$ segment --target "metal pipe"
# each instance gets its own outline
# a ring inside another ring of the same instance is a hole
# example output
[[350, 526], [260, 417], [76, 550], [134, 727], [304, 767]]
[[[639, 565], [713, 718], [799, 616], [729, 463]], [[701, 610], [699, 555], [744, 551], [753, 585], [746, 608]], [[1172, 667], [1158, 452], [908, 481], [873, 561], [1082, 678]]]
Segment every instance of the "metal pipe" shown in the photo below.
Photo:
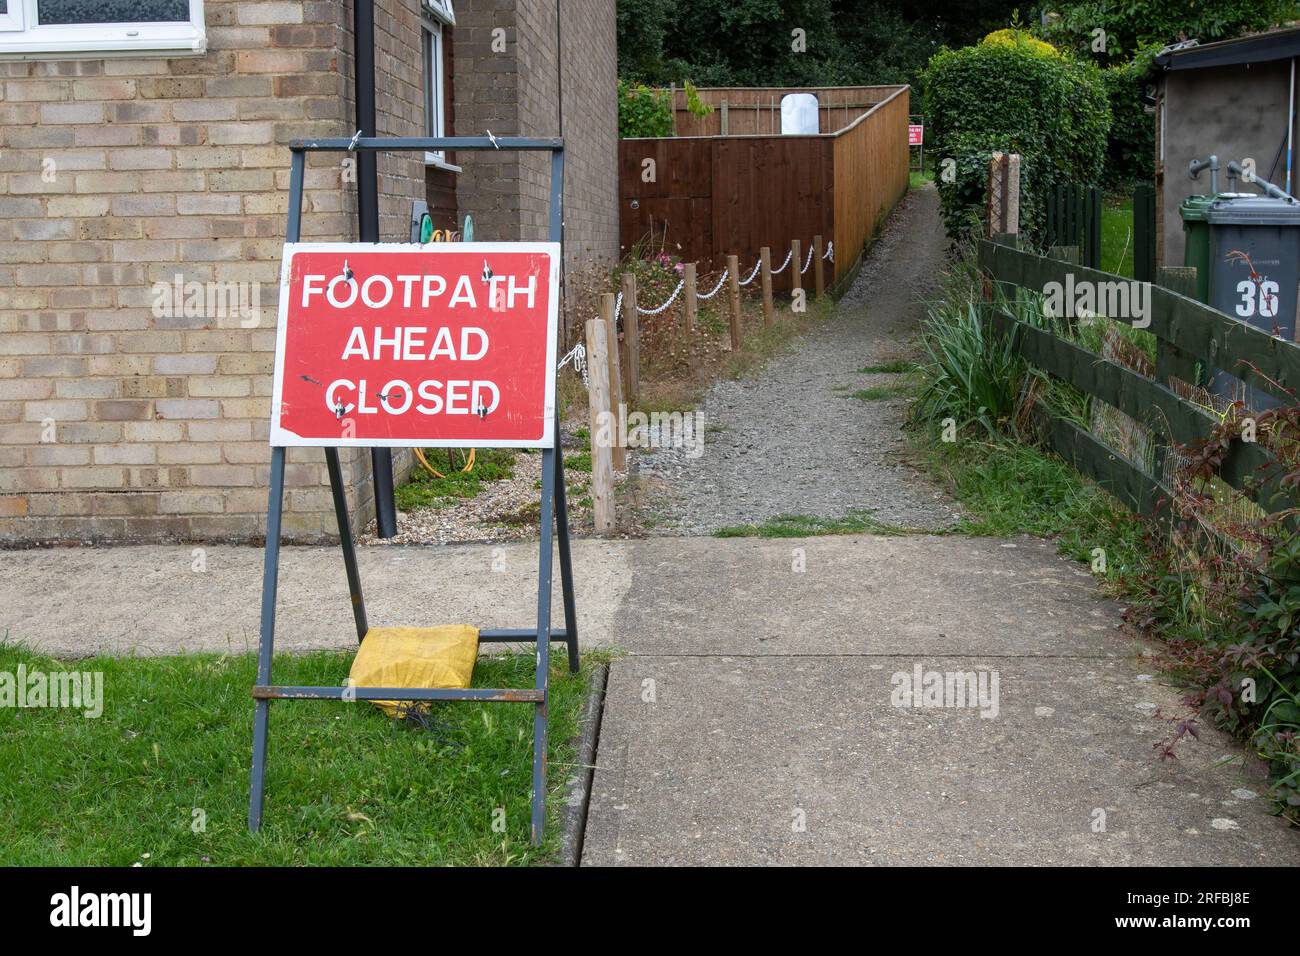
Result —
[[1247, 170], [1235, 161], [1229, 161], [1227, 167], [1230, 173], [1236, 176], [1241, 176], [1248, 182], [1261, 188], [1263, 192], [1269, 196], [1295, 203], [1295, 198], [1281, 188], [1254, 174], [1247, 179], [1245, 175]]
[[1287, 150], [1286, 191], [1289, 195], [1292, 191], [1293, 149], [1293, 135], [1295, 116], [1295, 68], [1296, 60], [1293, 56], [1290, 65], [1289, 100], [1288, 113]]
[[[375, 136], [376, 130], [374, 0], [354, 0], [354, 80], [356, 127], [363, 136]], [[359, 239], [363, 242], [378, 242], [380, 238], [378, 204], [377, 158], [373, 150], [357, 154], [358, 211]], [[392, 450], [386, 448], [373, 448], [371, 452], [378, 536], [382, 538], [392, 538], [397, 534], [393, 484]]]
[[1218, 191], [1218, 172], [1220, 167], [1217, 155], [1212, 154], [1205, 160], [1199, 160], [1195, 159], [1190, 162], [1188, 167], [1190, 178], [1197, 179], [1201, 171], [1208, 167], [1210, 171], [1210, 192], [1215, 195]]
[[543, 690], [507, 688], [433, 688], [322, 686], [278, 686], [259, 683], [252, 688], [252, 697], [261, 704], [271, 700], [368, 700], [423, 701], [448, 701], [541, 703], [545, 696]]
[[562, 138], [503, 137], [388, 137], [362, 136], [354, 141], [350, 138], [327, 138], [294, 140], [289, 143], [290, 150], [313, 151], [394, 151], [482, 150], [517, 151], [562, 151], [564, 147]]

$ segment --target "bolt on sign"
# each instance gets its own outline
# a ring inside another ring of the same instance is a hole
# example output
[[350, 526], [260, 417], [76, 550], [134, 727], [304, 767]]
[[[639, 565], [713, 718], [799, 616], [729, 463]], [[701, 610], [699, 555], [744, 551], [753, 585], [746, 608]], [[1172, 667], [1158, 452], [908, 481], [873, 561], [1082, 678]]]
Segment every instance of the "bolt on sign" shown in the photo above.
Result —
[[270, 439], [272, 446], [455, 447], [552, 447], [554, 441], [556, 349], [560, 250], [559, 243], [510, 243], [374, 244], [286, 243], [282, 269]]

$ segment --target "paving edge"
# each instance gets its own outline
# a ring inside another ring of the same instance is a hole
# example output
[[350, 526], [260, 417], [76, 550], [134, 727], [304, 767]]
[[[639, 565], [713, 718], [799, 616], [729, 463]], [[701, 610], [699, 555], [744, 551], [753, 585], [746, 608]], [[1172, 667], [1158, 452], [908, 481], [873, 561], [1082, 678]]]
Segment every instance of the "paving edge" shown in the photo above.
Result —
[[575, 867], [580, 865], [602, 718], [609, 665], [601, 663], [593, 667], [582, 719], [582, 730], [577, 740], [575, 772], [567, 781], [564, 802], [562, 832], [559, 852], [554, 866]]

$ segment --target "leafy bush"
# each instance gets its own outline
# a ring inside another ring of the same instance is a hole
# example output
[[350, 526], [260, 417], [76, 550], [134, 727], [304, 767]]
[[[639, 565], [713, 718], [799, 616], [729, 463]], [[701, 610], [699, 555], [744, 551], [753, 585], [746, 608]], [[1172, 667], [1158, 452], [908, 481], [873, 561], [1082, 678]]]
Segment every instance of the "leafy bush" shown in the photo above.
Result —
[[[1248, 737], [1276, 780], [1274, 796], [1280, 811], [1300, 824], [1300, 538], [1292, 536], [1275, 548], [1246, 597], [1230, 643], [1219, 662], [1222, 677], [1208, 701], [1219, 722], [1240, 735]], [[1254, 682], [1253, 700], [1246, 700], [1243, 690], [1246, 681]]]
[[620, 79], [618, 86], [619, 133], [621, 138], [654, 137], [664, 137], [673, 135], [673, 111], [670, 91], [652, 89], [642, 84], [630, 84]]
[[[1111, 115], [1099, 68], [1067, 57], [1021, 30], [997, 32], [976, 46], [941, 51], [931, 59], [925, 74], [925, 106], [940, 170], [939, 183], [946, 225], [951, 236], [961, 237], [982, 214], [987, 176], [987, 156], [996, 149], [1021, 154], [1021, 231], [1036, 234], [1044, 224], [1047, 190], [1052, 182], [1098, 183], [1103, 166]], [[941, 173], [945, 159], [955, 160], [956, 181], [949, 182]]]
[[[620, 79], [618, 88], [620, 138], [649, 137], [665, 137], [674, 135], [673, 95], [669, 89], [653, 89], [641, 84], [630, 84]], [[714, 112], [714, 108], [702, 100], [696, 86], [688, 80], [683, 84], [687, 109], [693, 116], [701, 117]]]
[[1111, 186], [1141, 182], [1151, 182], [1154, 177], [1154, 121], [1143, 105], [1142, 95], [1154, 48], [1130, 62], [1101, 71], [1112, 116], [1106, 159], [1106, 182]]

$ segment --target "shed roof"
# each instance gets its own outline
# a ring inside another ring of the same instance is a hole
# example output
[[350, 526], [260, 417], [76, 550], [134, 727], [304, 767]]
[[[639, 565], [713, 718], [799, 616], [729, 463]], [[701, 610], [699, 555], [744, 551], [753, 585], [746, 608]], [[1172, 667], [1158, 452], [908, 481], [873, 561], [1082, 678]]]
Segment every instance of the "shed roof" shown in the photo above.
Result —
[[1291, 27], [1253, 35], [1205, 44], [1179, 45], [1167, 48], [1154, 58], [1155, 65], [1166, 70], [1189, 70], [1282, 60], [1300, 57], [1300, 27]]

